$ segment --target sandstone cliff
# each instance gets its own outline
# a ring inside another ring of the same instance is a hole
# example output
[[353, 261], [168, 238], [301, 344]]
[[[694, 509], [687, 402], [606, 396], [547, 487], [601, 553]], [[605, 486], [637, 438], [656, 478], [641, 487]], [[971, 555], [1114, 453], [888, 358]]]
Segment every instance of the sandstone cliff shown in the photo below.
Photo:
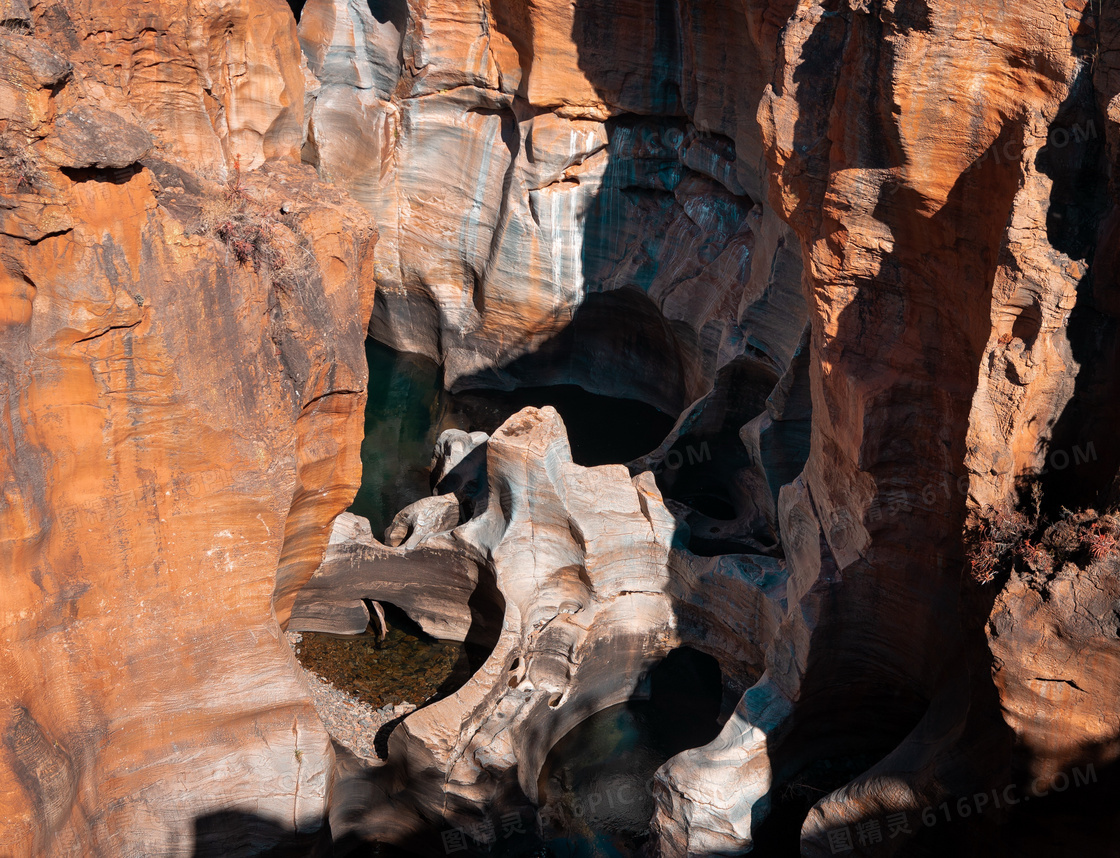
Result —
[[15, 855], [146, 855], [187, 853], [210, 837], [229, 833], [213, 815], [252, 812], [294, 829], [321, 828], [333, 757], [327, 735], [311, 708], [278, 624], [323, 553], [331, 519], [349, 503], [356, 485], [366, 373], [362, 344], [373, 301], [370, 222], [299, 161], [305, 79], [289, 9], [283, 3], [170, 5], [34, 4], [32, 14], [6, 3], [0, 102], [4, 104], [0, 249], [2, 429], [0, 543], [3, 558], [0, 793], [0, 852]]
[[[847, 831], [854, 855], [993, 853], [1023, 819], [1005, 807], [924, 831], [920, 811], [993, 790], [1048, 788], [1087, 764], [1105, 776], [1118, 754], [1116, 533], [1081, 509], [1116, 504], [1120, 132], [1120, 15], [1110, 3], [1025, 1], [1014, 6], [932, 0], [557, 2], [550, 0], [337, 0], [102, 4], [0, 0], [2, 362], [4, 637], [0, 844], [15, 854], [189, 854], [207, 844], [226, 855], [347, 817], [356, 832], [402, 842], [490, 802], [532, 801], [542, 752], [583, 714], [616, 701], [652, 661], [680, 642], [708, 650], [746, 688], [715, 742], [672, 758], [659, 773], [654, 832], [661, 855], [733, 854], [752, 847], [827, 856]], [[476, 466], [483, 450], [489, 470], [403, 512], [386, 546], [343, 512], [357, 485], [366, 334], [439, 361], [452, 389], [575, 383], [593, 392], [639, 399], [679, 418], [665, 444], [628, 468], [579, 469], [553, 412], [525, 412], [487, 439], [445, 438], [444, 472]], [[295, 625], [354, 632], [368, 621], [362, 598], [393, 598], [448, 637], [467, 636], [479, 588], [502, 615], [491, 660], [460, 693], [403, 721], [384, 771], [341, 774], [330, 814], [333, 754], [278, 632], [294, 609]], [[907, 813], [913, 832], [875, 839], [852, 834]], [[664, 467], [701, 443], [716, 452], [709, 465]], [[1062, 520], [1086, 524], [1063, 549], [1049, 529]], [[601, 669], [613, 657], [623, 680], [608, 689]]]

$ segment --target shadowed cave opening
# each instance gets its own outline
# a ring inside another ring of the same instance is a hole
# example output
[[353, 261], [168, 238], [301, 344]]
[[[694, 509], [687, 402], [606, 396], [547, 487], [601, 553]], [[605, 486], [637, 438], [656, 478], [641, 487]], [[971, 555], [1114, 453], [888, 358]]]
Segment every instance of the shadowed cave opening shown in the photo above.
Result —
[[676, 648], [648, 673], [648, 697], [639, 693], [629, 701], [596, 712], [579, 723], [551, 748], [538, 779], [547, 854], [563, 858], [638, 855], [649, 839], [654, 806], [651, 785], [655, 772], [672, 756], [713, 741], [721, 728], [722, 676], [717, 659], [689, 647]]
[[674, 418], [651, 406], [636, 400], [589, 393], [577, 385], [561, 385], [519, 388], [512, 391], [477, 389], [463, 390], [448, 397], [448, 406], [444, 416], [445, 427], [492, 433], [510, 416], [525, 407], [553, 406], [560, 414], [566, 427], [574, 461], [583, 466], [624, 463], [655, 448], [672, 429]]
[[[803, 466], [809, 449], [798, 435], [807, 419], [777, 421], [761, 431], [753, 453], [740, 433], [751, 421], [762, 414], [779, 380], [773, 370], [745, 356], [734, 360], [720, 370], [703, 407], [684, 420], [679, 434], [653, 469], [664, 499], [686, 506], [691, 512], [680, 511], [689, 526], [688, 549], [699, 556], [741, 553], [772, 553], [780, 550], [776, 535], [776, 522], [765, 498], [778, 499], [769, 479], [777, 479], [779, 485], [792, 480]], [[630, 463], [634, 473], [647, 465], [641, 461]]]
[[297, 23], [299, 22], [304, 5], [305, 7], [306, 0], [287, 0], [289, 6]]

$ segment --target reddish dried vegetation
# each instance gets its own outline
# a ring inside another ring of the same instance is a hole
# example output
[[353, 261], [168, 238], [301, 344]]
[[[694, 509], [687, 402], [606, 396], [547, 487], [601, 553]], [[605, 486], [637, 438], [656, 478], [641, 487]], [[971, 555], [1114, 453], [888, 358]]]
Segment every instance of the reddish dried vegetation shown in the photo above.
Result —
[[1031, 501], [1016, 508], [1010, 502], [998, 507], [988, 507], [975, 525], [965, 533], [970, 575], [979, 584], [989, 584], [1002, 574], [1017, 569], [1031, 580], [1044, 580], [1067, 562], [1082, 566], [1104, 560], [1117, 553], [1120, 542], [1120, 514], [1113, 510], [1102, 513], [1089, 509], [1074, 512], [1063, 508], [1056, 521], [1040, 514], [1040, 494], [1036, 485], [1031, 492]]
[[252, 265], [255, 271], [267, 273], [275, 284], [285, 286], [305, 282], [318, 274], [318, 266], [313, 254], [301, 245], [294, 225], [276, 216], [250, 194], [244, 182], [238, 160], [235, 164], [234, 173], [222, 195], [209, 199], [203, 204], [200, 221], [201, 232], [220, 238], [240, 265]]

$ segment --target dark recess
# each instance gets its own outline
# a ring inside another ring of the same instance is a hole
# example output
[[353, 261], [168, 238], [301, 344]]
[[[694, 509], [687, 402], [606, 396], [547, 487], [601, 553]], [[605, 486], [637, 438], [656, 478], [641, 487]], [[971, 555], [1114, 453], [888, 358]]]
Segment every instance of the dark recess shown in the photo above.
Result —
[[305, 4], [305, 0], [288, 0], [288, 4], [290, 7], [297, 22], [300, 20], [302, 10]]

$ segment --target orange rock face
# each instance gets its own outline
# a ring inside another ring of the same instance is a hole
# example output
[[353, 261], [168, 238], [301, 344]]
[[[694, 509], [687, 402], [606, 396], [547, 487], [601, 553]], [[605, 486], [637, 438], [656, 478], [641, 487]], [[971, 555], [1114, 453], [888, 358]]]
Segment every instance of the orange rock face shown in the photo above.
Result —
[[[0, 557], [6, 576], [0, 599], [0, 737], [0, 851], [14, 855], [155, 855], [182, 850], [208, 834], [208, 815], [242, 809], [296, 830], [322, 825], [333, 754], [278, 631], [296, 590], [317, 566], [332, 520], [350, 501], [360, 475], [358, 456], [366, 379], [363, 343], [373, 297], [367, 259], [372, 227], [345, 199], [292, 159], [300, 146], [303, 80], [287, 5], [263, 2], [204, 6], [73, 4], [36, 7], [31, 33], [0, 33], [8, 76], [0, 87], [7, 118], [0, 212], [0, 438]], [[201, 225], [208, 203], [232, 195], [222, 176], [238, 159], [245, 168], [274, 158], [241, 180], [237, 204], [268, 227], [268, 241], [299, 260], [286, 269], [237, 262], [237, 247]]]
[[[751, 544], [774, 555], [775, 616], [749, 645], [766, 667], [714, 743], [674, 758], [659, 772], [655, 832], [662, 855], [733, 854], [756, 845], [770, 818], [797, 817], [803, 855], [830, 855], [830, 832], [1086, 763], [1111, 763], [1118, 753], [1115, 547], [1036, 580], [1022, 570], [1027, 545], [990, 582], [971, 582], [963, 535], [1040, 484], [1049, 512], [1118, 502], [1120, 337], [1120, 15], [1113, 4], [926, 0], [579, 2], [516, 0], [374, 4], [308, 0], [298, 23], [281, 0], [101, 3], [0, 1], [0, 567], [9, 570], [0, 594], [0, 853], [131, 856], [183, 852], [237, 827], [236, 813], [284, 831], [316, 829], [328, 809], [333, 753], [279, 634], [358, 484], [367, 328], [388, 342], [441, 360], [448, 382], [466, 386], [577, 383], [605, 395], [632, 395], [683, 417], [656, 462], [690, 439], [721, 440], [718, 482]], [[677, 524], [721, 523], [673, 497], [671, 473], [661, 487]], [[830, 772], [796, 813], [783, 795], [824, 766]], [[690, 610], [722, 628], [739, 627], [690, 590]], [[864, 854], [894, 854], [907, 840], [859, 845]]]

